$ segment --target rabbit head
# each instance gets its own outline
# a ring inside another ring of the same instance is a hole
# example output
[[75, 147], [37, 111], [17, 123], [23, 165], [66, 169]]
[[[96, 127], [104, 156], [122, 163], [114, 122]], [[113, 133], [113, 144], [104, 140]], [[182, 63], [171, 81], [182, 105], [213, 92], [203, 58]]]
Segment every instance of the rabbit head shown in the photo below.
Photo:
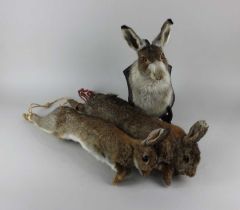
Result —
[[130, 47], [134, 49], [137, 53], [138, 57], [137, 61], [139, 73], [147, 78], [154, 80], [165, 80], [170, 81], [171, 66], [169, 65], [164, 53], [163, 48], [167, 42], [169, 38], [171, 25], [173, 24], [172, 20], [168, 18], [164, 23], [158, 36], [153, 40], [151, 44], [148, 40], [142, 39], [135, 33], [133, 29], [125, 25], [121, 27], [124, 37]]
[[177, 146], [174, 163], [174, 167], [177, 174], [179, 174], [186, 175], [191, 177], [195, 175], [197, 168], [198, 165], [200, 161], [200, 150], [199, 150], [197, 142], [204, 136], [208, 129], [208, 124], [204, 121], [197, 121], [190, 129], [189, 133], [185, 136]]
[[154, 146], [158, 144], [163, 140], [164, 140], [169, 133], [169, 129], [158, 128], [160, 129], [156, 129], [151, 132], [150, 133], [146, 139], [140, 141], [138, 140], [137, 139], [134, 148], [134, 155], [133, 159], [135, 167], [137, 168], [140, 174], [145, 176], [150, 174], [151, 171], [157, 166], [158, 162], [158, 158], [155, 148], [154, 150]]

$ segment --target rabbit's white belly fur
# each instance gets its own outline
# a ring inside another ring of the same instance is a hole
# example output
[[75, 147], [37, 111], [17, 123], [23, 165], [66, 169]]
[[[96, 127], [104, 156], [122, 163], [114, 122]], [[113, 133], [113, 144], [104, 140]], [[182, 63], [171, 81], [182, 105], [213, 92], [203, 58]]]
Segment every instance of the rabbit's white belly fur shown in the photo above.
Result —
[[130, 79], [130, 83], [132, 88], [132, 93], [133, 103], [137, 106], [141, 108], [151, 115], [156, 115], [160, 116], [166, 112], [167, 107], [172, 105], [173, 97], [173, 90], [169, 74], [166, 74], [166, 77], [161, 80], [153, 81], [155, 80], [148, 79], [142, 76], [139, 72], [137, 68], [137, 66], [133, 66], [133, 68], [131, 71]]
[[66, 134], [61, 138], [72, 140], [72, 141], [80, 143], [80, 144], [82, 147], [84, 149], [98, 160], [102, 162], [107, 164], [107, 165], [111, 167], [112, 170], [116, 171], [116, 169], [114, 165], [115, 164], [113, 164], [106, 158], [105, 158], [94, 150], [94, 148], [93, 148], [80, 138], [72, 134]]

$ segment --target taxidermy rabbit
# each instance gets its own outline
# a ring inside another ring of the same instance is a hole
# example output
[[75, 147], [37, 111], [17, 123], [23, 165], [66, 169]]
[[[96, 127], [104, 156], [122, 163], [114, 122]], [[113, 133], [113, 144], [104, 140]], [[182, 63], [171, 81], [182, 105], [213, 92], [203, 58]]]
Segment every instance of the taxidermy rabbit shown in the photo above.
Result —
[[81, 97], [85, 100], [86, 104], [79, 103], [72, 99], [68, 101], [72, 107], [76, 108], [81, 113], [83, 113], [100, 118], [113, 123], [119, 128], [131, 136], [138, 139], [143, 139], [147, 137], [148, 133], [155, 129], [161, 128], [170, 130], [170, 132], [162, 142], [155, 145], [156, 152], [158, 156], [158, 169], [162, 171], [163, 179], [166, 184], [170, 185], [173, 175], [176, 174], [186, 175], [191, 177], [195, 175], [200, 159], [200, 151], [197, 142], [204, 136], [208, 129], [208, 124], [204, 121], [197, 121], [191, 128], [187, 135], [183, 129], [175, 125], [164, 122], [160, 120], [156, 117], [147, 115], [142, 109], [132, 106], [127, 102], [115, 95], [107, 94], [95, 93], [92, 91], [81, 89], [79, 93]]
[[175, 97], [171, 81], [171, 71], [172, 67], [169, 65], [164, 53], [163, 49], [169, 38], [170, 32], [170, 28], [173, 23], [171, 19], [169, 19], [164, 22], [159, 35], [153, 40], [151, 44], [148, 40], [142, 39], [135, 33], [133, 29], [125, 25], [121, 27], [124, 37], [130, 47], [134, 49], [137, 53], [138, 57], [137, 61], [136, 61], [123, 72], [126, 78], [128, 87], [128, 91], [129, 95], [128, 100], [130, 104], [135, 105], [145, 110], [147, 114], [157, 116], [161, 118], [161, 119], [170, 123], [172, 119], [172, 107], [174, 103]]
[[122, 181], [129, 172], [132, 167], [136, 167], [142, 176], [148, 175], [157, 165], [157, 154], [152, 146], [157, 144], [166, 137], [169, 131], [167, 129], [159, 128], [149, 132], [149, 135], [143, 140], [135, 139], [129, 136], [113, 124], [91, 116], [80, 114], [73, 108], [65, 106], [60, 106], [46, 116], [40, 116], [32, 112], [32, 108], [37, 107], [49, 107], [55, 102], [44, 105], [34, 105], [30, 107], [29, 112], [23, 115], [25, 119], [31, 122], [46, 132], [54, 135], [61, 139], [68, 139], [80, 143], [82, 147], [97, 159], [109, 165], [117, 173], [113, 180], [113, 184], [117, 184]]

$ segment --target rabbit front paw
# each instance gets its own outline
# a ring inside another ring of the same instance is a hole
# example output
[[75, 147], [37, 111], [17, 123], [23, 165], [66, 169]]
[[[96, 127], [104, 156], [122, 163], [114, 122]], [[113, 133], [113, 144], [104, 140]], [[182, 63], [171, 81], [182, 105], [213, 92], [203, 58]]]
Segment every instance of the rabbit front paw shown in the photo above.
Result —
[[129, 169], [121, 168], [121, 170], [117, 170], [117, 172], [114, 178], [113, 179], [112, 183], [113, 185], [117, 185], [124, 180], [126, 176], [130, 173], [130, 170]]
[[169, 166], [170, 165], [164, 164], [162, 170], [162, 174], [163, 180], [166, 186], [169, 186], [171, 184], [173, 175], [173, 169]]

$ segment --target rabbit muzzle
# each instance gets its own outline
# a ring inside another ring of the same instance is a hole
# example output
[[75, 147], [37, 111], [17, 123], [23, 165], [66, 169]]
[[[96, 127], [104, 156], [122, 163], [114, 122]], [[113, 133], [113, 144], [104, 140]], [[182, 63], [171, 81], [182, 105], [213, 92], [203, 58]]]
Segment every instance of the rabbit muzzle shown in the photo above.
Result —
[[186, 173], [187, 176], [191, 177], [195, 176], [196, 172], [196, 169], [190, 169], [192, 170], [187, 170]]
[[147, 68], [147, 69], [150, 73], [150, 75], [151, 79], [159, 81], [164, 80], [169, 82], [170, 80], [170, 75], [167, 69], [166, 63], [165, 65], [162, 61], [154, 61], [154, 62], [149, 64]]

